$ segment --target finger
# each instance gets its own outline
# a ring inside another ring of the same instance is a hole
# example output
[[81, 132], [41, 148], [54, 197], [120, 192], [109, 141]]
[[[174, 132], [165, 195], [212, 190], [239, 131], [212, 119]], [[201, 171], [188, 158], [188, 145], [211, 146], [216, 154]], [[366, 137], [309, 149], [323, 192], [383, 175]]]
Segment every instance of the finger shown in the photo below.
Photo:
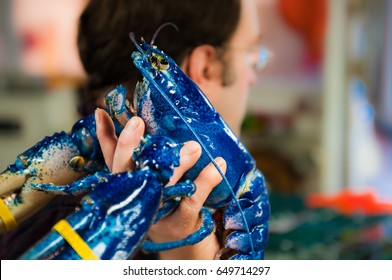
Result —
[[199, 143], [195, 141], [189, 141], [184, 144], [180, 151], [180, 166], [176, 167], [172, 176], [167, 184], [167, 186], [169, 186], [173, 185], [178, 182], [185, 172], [189, 170], [197, 161], [200, 158], [201, 154], [201, 147]]
[[[208, 196], [216, 185], [217, 185], [222, 181], [222, 177], [214, 165], [211, 163], [201, 171], [199, 175], [194, 181], [196, 188], [196, 192], [190, 197], [184, 197], [181, 201], [179, 208], [180, 212], [185, 216], [193, 216], [196, 224], [199, 218], [199, 214], [200, 210]], [[226, 161], [221, 157], [215, 158], [215, 160], [224, 175], [226, 171]]]
[[118, 139], [113, 159], [113, 173], [122, 172], [128, 170], [133, 169], [133, 162], [132, 157], [134, 149], [138, 147], [143, 136], [145, 127], [143, 120], [139, 117], [134, 116], [127, 123], [120, 135]]
[[117, 137], [115, 133], [115, 130], [113, 122], [107, 112], [101, 109], [96, 109], [95, 112], [96, 129], [97, 137], [107, 166], [111, 171], [112, 169], [113, 158], [117, 143]]

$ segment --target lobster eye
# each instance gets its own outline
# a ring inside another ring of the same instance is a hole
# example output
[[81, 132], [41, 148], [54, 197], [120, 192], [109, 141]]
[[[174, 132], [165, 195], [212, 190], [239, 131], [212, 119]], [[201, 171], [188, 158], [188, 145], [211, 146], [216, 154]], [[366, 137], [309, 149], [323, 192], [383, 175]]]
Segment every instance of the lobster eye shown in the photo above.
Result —
[[169, 61], [168, 63], [167, 59], [163, 58], [160, 60], [160, 66], [162, 70], [167, 70], [169, 67]]
[[169, 68], [169, 64], [168, 60], [164, 57], [160, 55], [153, 53], [152, 53], [150, 57], [150, 61], [152, 66], [158, 70], [166, 70]]

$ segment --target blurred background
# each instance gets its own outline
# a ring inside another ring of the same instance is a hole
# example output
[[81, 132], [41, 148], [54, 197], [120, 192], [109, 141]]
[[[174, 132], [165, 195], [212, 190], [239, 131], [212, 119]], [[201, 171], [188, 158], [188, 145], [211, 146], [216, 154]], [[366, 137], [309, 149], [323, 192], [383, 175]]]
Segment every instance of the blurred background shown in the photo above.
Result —
[[[392, 0], [259, 0], [264, 42], [274, 54], [251, 93], [248, 114], [243, 126], [242, 139], [254, 157], [267, 180], [271, 198], [271, 213], [269, 244], [266, 253], [266, 259], [392, 259], [392, 86]], [[4, 169], [15, 160], [17, 155], [47, 135], [63, 130], [69, 131], [73, 123], [79, 118], [77, 108], [84, 75], [76, 49], [77, 19], [87, 0], [0, 0], [0, 169]]]

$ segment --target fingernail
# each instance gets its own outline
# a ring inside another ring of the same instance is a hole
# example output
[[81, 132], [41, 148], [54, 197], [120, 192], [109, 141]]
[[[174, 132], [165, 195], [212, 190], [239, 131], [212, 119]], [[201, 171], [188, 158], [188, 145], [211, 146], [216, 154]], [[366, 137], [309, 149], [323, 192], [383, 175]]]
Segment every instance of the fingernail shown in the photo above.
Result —
[[138, 127], [139, 123], [137, 119], [135, 118], [131, 118], [127, 123], [125, 128], [127, 129], [125, 130], [132, 131], [133, 131]]
[[181, 148], [181, 155], [191, 155], [196, 153], [199, 149], [199, 144], [197, 142], [191, 141], [190, 142], [186, 142], [183, 148], [182, 150]]
[[223, 167], [225, 164], [225, 160], [221, 157], [219, 157], [215, 159], [215, 161], [219, 167]]
[[95, 111], [95, 122], [98, 123], [100, 122], [100, 114], [99, 110], [101, 109], [97, 108]]

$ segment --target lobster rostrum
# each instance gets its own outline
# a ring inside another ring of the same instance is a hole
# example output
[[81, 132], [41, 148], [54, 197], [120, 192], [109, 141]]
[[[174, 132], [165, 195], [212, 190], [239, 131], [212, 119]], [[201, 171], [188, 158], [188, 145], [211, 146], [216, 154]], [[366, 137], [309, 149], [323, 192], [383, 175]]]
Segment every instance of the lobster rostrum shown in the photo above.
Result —
[[[144, 120], [147, 134], [168, 136], [180, 143], [192, 140], [199, 142], [203, 151], [201, 157], [195, 165], [184, 175], [184, 179], [193, 181], [203, 168], [212, 162], [223, 178], [222, 182], [214, 188], [204, 204], [205, 209], [224, 209], [223, 224], [226, 234], [224, 248], [218, 253], [217, 257], [224, 255], [234, 259], [263, 259], [268, 233], [268, 222], [270, 209], [266, 184], [262, 173], [256, 168], [255, 161], [245, 147], [217, 112], [201, 90], [178, 66], [170, 57], [153, 45], [142, 40], [140, 46], [135, 40], [132, 32], [131, 37], [138, 50], [132, 53], [133, 63], [143, 76], [143, 81], [136, 86], [133, 105], [133, 111]], [[178, 205], [169, 200], [163, 206], [158, 218], [172, 211]], [[227, 169], [225, 175], [213, 159], [220, 156], [227, 161]], [[146, 251], [157, 249], [143, 246]], [[123, 112], [127, 110], [117, 110]]]
[[38, 191], [33, 188], [33, 185], [37, 185], [49, 183], [65, 186], [87, 175], [95, 172], [104, 169], [102, 155], [95, 131], [96, 127], [95, 122], [94, 115], [92, 114], [75, 123], [70, 133], [61, 132], [45, 138], [26, 151], [19, 155], [14, 163], [8, 166], [6, 170], [0, 174], [0, 233], [11, 230], [41, 208], [54, 197], [54, 193]]
[[[186, 181], [167, 188], [162, 187], [169, 181], [175, 167], [179, 165], [179, 153], [181, 146], [169, 138], [162, 136], [154, 136], [146, 135], [141, 144], [134, 154], [135, 166], [135, 172], [128, 171], [116, 174], [105, 172], [98, 172], [68, 186], [67, 191], [72, 190], [76, 192], [89, 192], [82, 199], [81, 207], [55, 225], [53, 230], [39, 242], [19, 258], [26, 259], [127, 259], [137, 252], [155, 216], [161, 201], [179, 196], [191, 196], [196, 188], [192, 181]], [[41, 189], [48, 191], [62, 191], [61, 187], [49, 184], [40, 186]], [[205, 237], [206, 233], [195, 236], [197, 242]], [[213, 221], [209, 220], [205, 225], [208, 229], [213, 227]]]

